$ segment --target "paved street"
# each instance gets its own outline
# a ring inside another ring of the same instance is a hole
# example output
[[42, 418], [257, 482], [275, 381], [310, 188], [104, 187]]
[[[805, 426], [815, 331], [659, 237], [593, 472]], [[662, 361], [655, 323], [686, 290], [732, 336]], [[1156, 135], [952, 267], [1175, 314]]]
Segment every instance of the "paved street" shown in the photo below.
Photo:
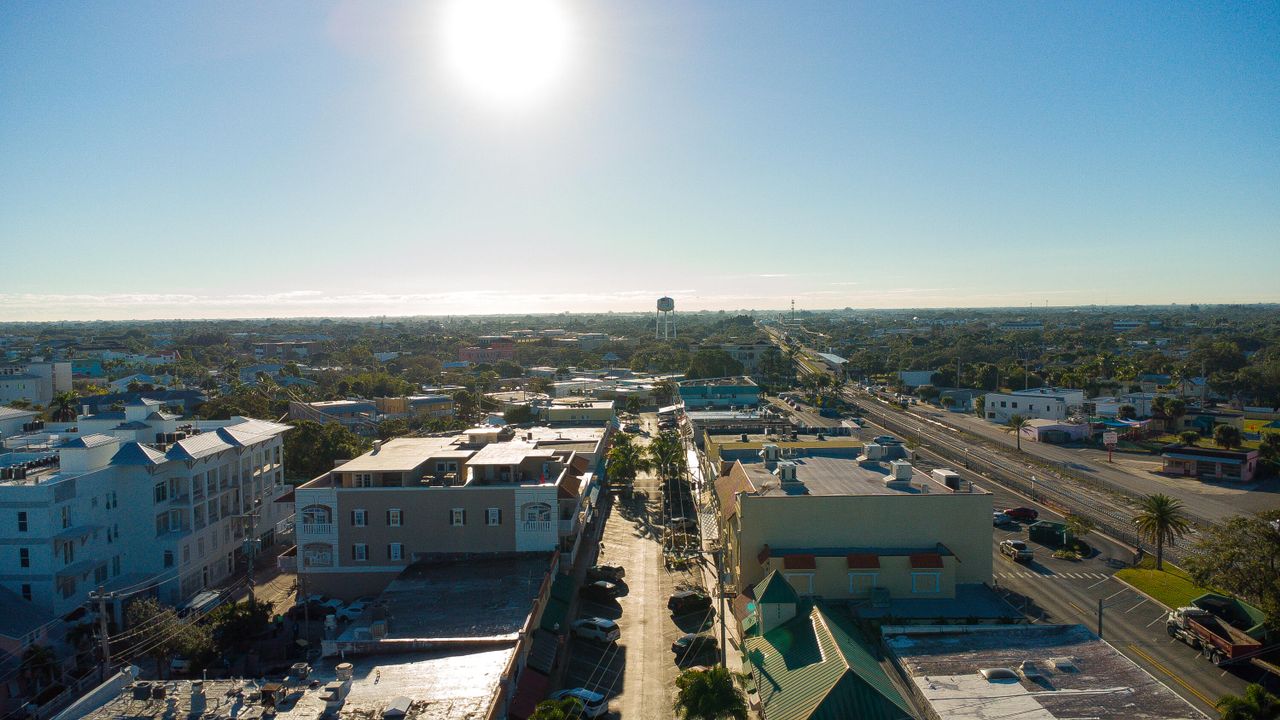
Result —
[[[661, 482], [650, 473], [638, 477], [632, 497], [619, 492], [609, 510], [598, 564], [622, 566], [626, 569], [625, 594], [614, 603], [580, 602], [577, 617], [599, 616], [617, 620], [621, 630], [621, 641], [611, 646], [575, 639], [570, 641], [563, 687], [585, 687], [610, 696], [610, 716], [629, 719], [669, 718], [674, 697], [673, 681], [678, 672], [670, 648], [672, 642], [685, 632], [710, 623], [711, 617], [685, 619], [678, 626], [666, 609], [666, 599], [675, 588], [697, 585], [702, 574], [695, 568], [688, 570], [666, 570], [662, 553], [662, 521]], [[650, 435], [656, 434], [656, 416], [645, 415], [642, 422]]]

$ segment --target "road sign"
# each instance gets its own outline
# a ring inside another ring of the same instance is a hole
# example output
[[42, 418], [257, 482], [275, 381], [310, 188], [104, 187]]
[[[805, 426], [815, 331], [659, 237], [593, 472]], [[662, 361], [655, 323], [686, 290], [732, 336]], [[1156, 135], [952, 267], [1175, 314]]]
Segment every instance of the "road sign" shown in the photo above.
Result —
[[1118, 440], [1118, 434], [1115, 432], [1105, 432], [1103, 435], [1103, 445], [1113, 446], [1117, 444]]

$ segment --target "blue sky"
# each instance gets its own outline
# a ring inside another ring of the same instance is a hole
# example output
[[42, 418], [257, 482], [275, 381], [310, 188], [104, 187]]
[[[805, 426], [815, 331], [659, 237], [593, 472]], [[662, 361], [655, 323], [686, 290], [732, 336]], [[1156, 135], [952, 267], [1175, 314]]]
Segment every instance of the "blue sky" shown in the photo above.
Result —
[[565, 2], [573, 39], [567, 71], [544, 97], [515, 108], [482, 104], [443, 66], [437, 5], [378, 3], [4, 3], [0, 15], [0, 320], [622, 310], [648, 310], [659, 294], [672, 294], [683, 308], [811, 308], [1278, 301], [1280, 292], [1280, 3], [757, 3], [737, 2]]

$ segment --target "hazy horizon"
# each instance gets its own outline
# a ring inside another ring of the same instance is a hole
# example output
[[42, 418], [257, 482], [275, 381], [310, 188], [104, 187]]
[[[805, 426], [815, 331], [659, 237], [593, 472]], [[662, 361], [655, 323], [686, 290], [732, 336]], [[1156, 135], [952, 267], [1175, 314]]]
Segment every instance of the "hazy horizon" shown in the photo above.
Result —
[[356, 3], [283, 0], [277, 3], [6, 4], [0, 7], [0, 258], [0, 321], [646, 311], [661, 294], [674, 296], [680, 309], [891, 308], [1256, 303], [1280, 298], [1280, 4], [835, 4], [806, 6], [713, 0], [624, 4], [563, 0]]

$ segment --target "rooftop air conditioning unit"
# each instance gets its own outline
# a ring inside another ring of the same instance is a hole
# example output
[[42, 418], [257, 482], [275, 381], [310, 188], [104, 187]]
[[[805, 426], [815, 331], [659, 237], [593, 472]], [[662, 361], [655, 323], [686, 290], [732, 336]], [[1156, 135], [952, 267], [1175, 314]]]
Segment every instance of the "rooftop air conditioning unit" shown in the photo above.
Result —
[[864, 456], [869, 460], [881, 460], [884, 456], [884, 447], [876, 443], [867, 443], [863, 449]]
[[778, 463], [777, 469], [775, 473], [781, 482], [785, 484], [798, 482], [797, 475], [797, 466], [794, 462], [788, 461], [783, 461]]
[[891, 473], [892, 477], [896, 480], [903, 481], [909, 481], [913, 475], [913, 469], [910, 463], [904, 460], [897, 460], [890, 463]]

